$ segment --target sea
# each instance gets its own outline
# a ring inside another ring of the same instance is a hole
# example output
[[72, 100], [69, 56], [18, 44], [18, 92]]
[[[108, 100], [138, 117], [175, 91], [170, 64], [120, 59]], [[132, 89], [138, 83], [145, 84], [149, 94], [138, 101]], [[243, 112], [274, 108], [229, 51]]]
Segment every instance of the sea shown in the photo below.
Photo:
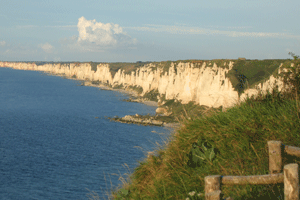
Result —
[[164, 145], [173, 130], [164, 127], [146, 126], [131, 124], [127, 124], [111, 121], [105, 117], [121, 116], [138, 114], [142, 115], [155, 114], [156, 107], [148, 106], [141, 103], [127, 102], [121, 100], [129, 98], [128, 94], [114, 91], [102, 90], [96, 87], [81, 86], [81, 81], [66, 79], [60, 76], [53, 76], [37, 71], [16, 70], [9, 68], [0, 68], [0, 200], [36, 200], [51, 199], [55, 200], [68, 199], [94, 199], [90, 196], [99, 196], [99, 199], [108, 199], [107, 193], [113, 188], [118, 187], [122, 182], [122, 177], [126, 179], [134, 170], [145, 157], [147, 152], [157, 149], [157, 145]]

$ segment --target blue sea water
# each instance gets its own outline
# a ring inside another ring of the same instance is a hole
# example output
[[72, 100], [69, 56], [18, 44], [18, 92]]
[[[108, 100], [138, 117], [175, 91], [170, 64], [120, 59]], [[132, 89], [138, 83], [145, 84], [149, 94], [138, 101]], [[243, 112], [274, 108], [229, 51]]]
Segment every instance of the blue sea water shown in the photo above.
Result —
[[[123, 116], [129, 114], [155, 114], [155, 108], [138, 103], [126, 102], [120, 100], [128, 98], [127, 94], [111, 91], [100, 90], [94, 87], [80, 87], [80, 82], [56, 76], [50, 76], [41, 72], [31, 71], [15, 70], [8, 68], [0, 68], [0, 199], [10, 200], [53, 199], [88, 199], [88, 195], [92, 190], [99, 195], [100, 199], [107, 198], [105, 193], [110, 191], [111, 185], [116, 188], [121, 182], [118, 178], [125, 173], [132, 172], [134, 167], [138, 166], [138, 161], [144, 159], [146, 151], [150, 151], [156, 148], [155, 142], [162, 144], [169, 135], [171, 131], [163, 127], [143, 126], [113, 122], [104, 117]], [[129, 166], [130, 170], [125, 167], [125, 163]]]

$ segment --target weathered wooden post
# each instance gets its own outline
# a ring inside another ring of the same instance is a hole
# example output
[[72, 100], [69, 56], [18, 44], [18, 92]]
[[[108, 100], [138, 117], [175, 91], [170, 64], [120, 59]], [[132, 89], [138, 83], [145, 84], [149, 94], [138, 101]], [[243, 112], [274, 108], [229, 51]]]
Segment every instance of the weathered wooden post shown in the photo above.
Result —
[[216, 190], [218, 191], [214, 191], [209, 193], [205, 195], [205, 199], [208, 200], [221, 200], [221, 190]]
[[219, 175], [216, 175], [212, 176], [206, 176], [205, 179], [205, 199], [208, 200], [221, 200], [221, 176]]
[[294, 164], [289, 164], [284, 166], [284, 192], [285, 200], [299, 200], [299, 185], [298, 164], [292, 163]]
[[281, 173], [282, 169], [282, 146], [283, 146], [281, 141], [268, 141], [269, 157], [269, 173], [272, 174]]

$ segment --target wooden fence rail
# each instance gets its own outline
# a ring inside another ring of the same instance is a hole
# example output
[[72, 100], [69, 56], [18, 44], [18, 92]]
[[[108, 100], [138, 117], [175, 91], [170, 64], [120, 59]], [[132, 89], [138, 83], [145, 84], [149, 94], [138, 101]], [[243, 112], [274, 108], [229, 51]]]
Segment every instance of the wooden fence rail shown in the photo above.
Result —
[[299, 185], [298, 164], [288, 164], [283, 167], [282, 160], [283, 152], [287, 153], [286, 154], [300, 157], [300, 148], [291, 146], [285, 145], [280, 141], [268, 141], [269, 161], [269, 174], [265, 175], [245, 176], [220, 176], [222, 175], [206, 176], [205, 179], [205, 200], [221, 200], [222, 196], [221, 189], [221, 185], [231, 185], [262, 184], [269, 184], [284, 183], [284, 196], [285, 200], [299, 200]]

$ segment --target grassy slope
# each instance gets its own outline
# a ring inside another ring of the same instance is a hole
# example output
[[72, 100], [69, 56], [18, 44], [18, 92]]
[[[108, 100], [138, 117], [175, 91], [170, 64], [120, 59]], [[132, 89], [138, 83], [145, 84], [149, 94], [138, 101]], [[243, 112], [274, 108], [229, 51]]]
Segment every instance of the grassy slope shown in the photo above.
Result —
[[[124, 180], [123, 185], [113, 189], [109, 194], [116, 199], [124, 199], [122, 198], [117, 198], [117, 194], [121, 194], [126, 199], [186, 199], [188, 196], [191, 199], [204, 199], [204, 177], [208, 175], [251, 175], [268, 174], [268, 155], [267, 140], [280, 140], [285, 144], [295, 146], [299, 146], [300, 142], [299, 129], [300, 131], [300, 122], [297, 111], [296, 101], [274, 93], [266, 97], [259, 97], [256, 99], [249, 99], [240, 105], [227, 110], [226, 112], [215, 110], [215, 114], [210, 114], [210, 116], [193, 116], [189, 119], [184, 121], [180, 130], [176, 131], [163, 147], [157, 147], [156, 155], [139, 162], [140, 164], [128, 177], [126, 181]], [[234, 197], [234, 199], [283, 199], [283, 188], [282, 184], [274, 185], [227, 186], [222, 187], [222, 193], [226, 196]], [[207, 148], [214, 146], [215, 157], [201, 162], [195, 156], [194, 150], [197, 150], [201, 144], [205, 144]], [[300, 159], [291, 156], [285, 158], [284, 163], [289, 163], [294, 162], [299, 163]], [[193, 191], [199, 194], [203, 194], [196, 198], [188, 195]], [[247, 74], [254, 74], [252, 77], [255, 77], [255, 72], [248, 71]], [[98, 197], [91, 195], [91, 198], [97, 199]], [[258, 76], [263, 75], [260, 72]]]
[[[123, 188], [130, 191], [127, 199], [184, 199], [188, 197], [188, 193], [193, 191], [204, 194], [204, 177], [208, 175], [251, 175], [268, 174], [268, 157], [267, 140], [279, 140], [288, 145], [299, 146], [300, 142], [299, 129], [300, 131], [300, 121], [296, 113], [296, 106], [295, 101], [270, 98], [269, 100], [259, 101], [249, 100], [239, 106], [232, 108], [225, 112], [219, 112], [211, 117], [197, 118], [186, 121], [184, 125], [170, 140], [167, 146], [158, 150], [158, 155], [140, 162], [140, 166], [136, 168], [134, 172], [127, 181], [130, 182], [124, 184]], [[230, 196], [236, 199], [250, 199], [254, 197], [261, 197], [261, 199], [276, 199], [280, 194], [283, 195], [283, 187], [280, 185], [246, 186], [223, 186], [222, 191], [226, 196]], [[195, 142], [208, 140], [215, 148], [216, 156], [211, 162], [208, 158], [204, 163], [193, 163], [191, 154], [191, 150]], [[295, 162], [299, 163], [299, 159], [289, 157], [284, 163]], [[113, 191], [114, 197], [116, 197], [116, 191]], [[277, 186], [281, 186], [278, 193]]]
[[291, 60], [284, 59], [286, 60], [275, 59], [271, 60], [236, 60], [233, 67], [229, 72], [227, 75], [236, 91], [237, 91], [241, 94], [245, 90], [243, 89], [252, 88], [256, 85], [267, 80], [273, 74], [276, 78], [278, 73], [278, 69], [281, 63], [285, 65], [290, 65], [291, 61]]

